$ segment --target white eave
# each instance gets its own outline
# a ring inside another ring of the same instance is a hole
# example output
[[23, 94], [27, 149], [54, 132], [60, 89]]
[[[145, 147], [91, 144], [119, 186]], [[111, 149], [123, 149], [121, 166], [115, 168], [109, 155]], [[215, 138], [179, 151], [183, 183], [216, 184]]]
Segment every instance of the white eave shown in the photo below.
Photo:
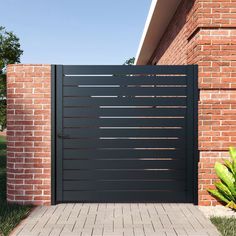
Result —
[[175, 13], [177, 8], [181, 1], [182, 0], [153, 0], [152, 2], [146, 22], [142, 36], [139, 46], [138, 52], [137, 52], [135, 64], [138, 65], [144, 65], [148, 64], [156, 48], [164, 33], [172, 18]]

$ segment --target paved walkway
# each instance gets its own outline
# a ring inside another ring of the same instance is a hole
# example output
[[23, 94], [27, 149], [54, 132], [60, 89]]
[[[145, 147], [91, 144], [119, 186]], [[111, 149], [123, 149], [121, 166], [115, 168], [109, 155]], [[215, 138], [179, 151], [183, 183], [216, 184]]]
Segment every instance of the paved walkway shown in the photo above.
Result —
[[211, 223], [200, 211], [197, 207], [190, 204], [58, 204], [60, 205], [47, 207], [38, 207], [31, 213], [29, 217], [20, 224], [12, 234], [12, 236], [59, 236], [127, 236], [187, 236], [191, 235], [200, 236], [206, 235], [211, 236], [215, 236], [219, 235], [215, 228]]

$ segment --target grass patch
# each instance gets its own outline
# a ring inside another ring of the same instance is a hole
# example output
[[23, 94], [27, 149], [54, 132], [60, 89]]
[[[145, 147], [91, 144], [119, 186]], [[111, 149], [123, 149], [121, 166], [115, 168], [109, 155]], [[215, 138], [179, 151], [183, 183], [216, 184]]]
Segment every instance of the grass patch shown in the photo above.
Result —
[[6, 199], [6, 138], [2, 136], [0, 136], [0, 236], [7, 236], [15, 227], [28, 213], [31, 208], [30, 206], [23, 206], [12, 204], [7, 204]]
[[5, 152], [6, 150], [6, 137], [2, 136], [0, 136], [0, 150], [1, 152]]
[[231, 218], [221, 217], [211, 217], [211, 222], [216, 226], [220, 233], [224, 236], [235, 236], [236, 234], [236, 218], [232, 217]]

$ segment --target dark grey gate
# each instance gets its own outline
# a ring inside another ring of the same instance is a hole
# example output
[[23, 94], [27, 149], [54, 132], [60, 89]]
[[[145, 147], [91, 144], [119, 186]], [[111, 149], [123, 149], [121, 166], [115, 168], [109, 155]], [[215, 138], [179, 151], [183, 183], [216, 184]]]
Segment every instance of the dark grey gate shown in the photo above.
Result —
[[53, 81], [52, 85], [55, 98], [52, 115], [54, 120], [53, 127], [54, 136], [52, 144], [54, 160], [53, 165], [53, 202], [197, 202], [197, 100], [198, 95], [197, 84], [197, 66], [61, 66], [52, 66]]

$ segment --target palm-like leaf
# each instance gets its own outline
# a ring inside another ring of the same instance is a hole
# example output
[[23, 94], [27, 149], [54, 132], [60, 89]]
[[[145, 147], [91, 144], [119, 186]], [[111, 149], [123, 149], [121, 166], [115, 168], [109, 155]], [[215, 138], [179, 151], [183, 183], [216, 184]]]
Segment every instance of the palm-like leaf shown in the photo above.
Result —
[[228, 159], [224, 159], [225, 165], [231, 172], [233, 174], [235, 174], [234, 170], [233, 165]]
[[218, 162], [216, 162], [215, 165], [215, 170], [217, 175], [221, 180], [224, 184], [225, 183], [231, 192], [233, 196], [236, 196], [236, 192], [234, 182], [235, 184], [235, 179], [233, 174], [229, 171], [227, 167], [222, 164]]
[[209, 189], [208, 190], [209, 193], [216, 198], [225, 203], [226, 203], [226, 206], [235, 210], [236, 210], [236, 149], [232, 147], [229, 149], [231, 160], [224, 160], [224, 164], [222, 164], [218, 162], [215, 163], [215, 170], [217, 175], [221, 181], [220, 182], [216, 182], [215, 185], [216, 189], [215, 190]]
[[234, 201], [235, 200], [227, 186], [221, 182], [216, 182], [215, 185], [219, 192], [221, 192], [227, 199], [231, 201], [232, 200]]
[[225, 206], [230, 208], [236, 210], [236, 203], [232, 201], [231, 201]]
[[236, 160], [233, 160], [232, 163], [232, 167], [235, 179], [235, 184], [236, 182]]
[[210, 194], [212, 195], [221, 201], [222, 201], [227, 204], [230, 202], [227, 198], [223, 197], [225, 196], [217, 190], [208, 189], [208, 192], [212, 193]]
[[232, 160], [236, 160], [236, 148], [232, 147], [230, 147], [229, 150], [230, 156]]

